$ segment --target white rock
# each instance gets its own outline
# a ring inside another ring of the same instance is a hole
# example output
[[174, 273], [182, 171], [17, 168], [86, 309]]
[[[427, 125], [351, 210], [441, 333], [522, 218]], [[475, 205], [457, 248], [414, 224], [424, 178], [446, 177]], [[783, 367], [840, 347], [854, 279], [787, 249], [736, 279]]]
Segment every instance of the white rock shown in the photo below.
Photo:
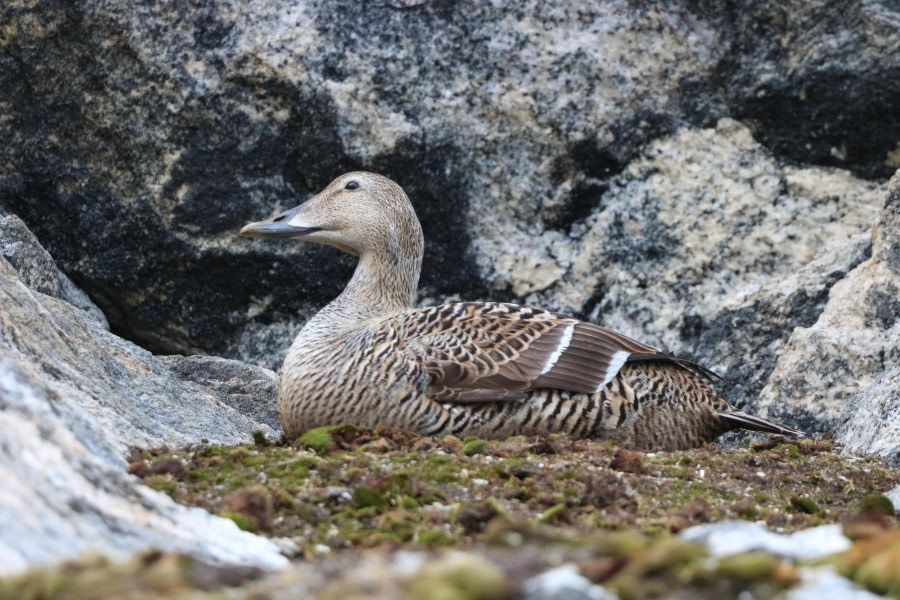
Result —
[[523, 587], [526, 600], [614, 600], [618, 598], [617, 594], [591, 582], [580, 574], [574, 564], [566, 564], [540, 574], [525, 581]]
[[884, 494], [889, 498], [893, 504], [895, 511], [900, 512], [900, 486], [899, 486]]
[[738, 520], [732, 520], [688, 528], [680, 533], [679, 537], [685, 540], [699, 542], [707, 546], [713, 556], [721, 557], [753, 551], [762, 551], [782, 557], [797, 560], [808, 560], [825, 556], [846, 550], [852, 544], [843, 534], [840, 525], [824, 525], [799, 531], [791, 534], [779, 534], [771, 532], [759, 524]]
[[0, 522], [0, 575], [8, 575], [25, 569], [91, 551], [123, 558], [132, 553], [150, 548], [187, 553], [215, 564], [253, 565], [269, 569], [286, 567], [287, 562], [275, 545], [263, 538], [241, 531], [232, 521], [213, 516], [201, 509], [179, 506], [166, 495], [146, 488], [136, 477], [127, 475], [121, 465], [110, 461], [78, 439], [55, 407], [69, 399], [51, 396], [16, 365], [4, 357], [0, 359]]
[[[223, 401], [245, 404], [253, 392], [268, 389], [262, 382], [253, 389], [254, 376], [267, 377], [263, 371], [230, 360], [228, 365], [209, 362], [205, 386], [190, 378], [183, 380], [150, 353], [109, 333], [89, 311], [29, 288], [9, 263], [0, 255], [0, 559], [0, 574], [8, 574], [89, 551], [120, 557], [148, 548], [187, 553], [213, 564], [251, 565], [269, 569], [287, 566], [276, 545], [263, 538], [239, 530], [234, 523], [201, 510], [178, 505], [166, 495], [146, 488], [137, 478], [125, 472], [129, 449], [198, 443], [205, 439], [222, 444], [250, 442], [254, 430], [275, 438], [274, 430], [245, 416]], [[244, 390], [239, 382], [218, 382], [216, 368], [248, 383]]]
[[800, 585], [788, 591], [786, 595], [786, 600], [876, 600], [883, 597], [872, 593], [849, 580], [835, 573], [831, 566], [824, 567], [806, 567], [799, 569], [801, 580]]

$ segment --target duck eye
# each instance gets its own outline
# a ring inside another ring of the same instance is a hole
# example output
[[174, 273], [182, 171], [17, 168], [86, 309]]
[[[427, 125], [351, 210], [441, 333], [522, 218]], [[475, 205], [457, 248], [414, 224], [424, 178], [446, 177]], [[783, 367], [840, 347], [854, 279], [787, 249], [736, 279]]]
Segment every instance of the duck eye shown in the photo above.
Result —
[[355, 190], [359, 188], [359, 184], [356, 180], [351, 180], [346, 184], [344, 189], [351, 190]]

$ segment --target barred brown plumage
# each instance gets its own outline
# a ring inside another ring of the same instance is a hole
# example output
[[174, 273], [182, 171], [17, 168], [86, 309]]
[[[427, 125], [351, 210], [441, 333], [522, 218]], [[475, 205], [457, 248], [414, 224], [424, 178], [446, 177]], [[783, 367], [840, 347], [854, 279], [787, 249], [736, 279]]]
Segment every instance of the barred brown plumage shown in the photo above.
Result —
[[800, 437], [802, 432], [741, 412], [715, 393], [708, 383], [715, 376], [705, 368], [605, 328], [542, 309], [506, 303], [460, 302], [420, 309], [412, 307], [425, 245], [420, 224], [404, 191], [390, 179], [370, 173], [356, 172], [340, 176], [319, 194], [299, 206], [270, 219], [244, 226], [241, 235], [265, 238], [297, 237], [303, 240], [332, 245], [359, 256], [358, 268], [342, 293], [305, 324], [288, 351], [279, 379], [278, 408], [285, 434], [292, 439], [311, 427], [343, 423], [365, 426], [389, 425], [431, 435], [448, 434], [496, 437], [543, 432], [562, 432], [584, 438], [613, 439], [626, 446], [650, 451], [696, 447], [735, 427]]

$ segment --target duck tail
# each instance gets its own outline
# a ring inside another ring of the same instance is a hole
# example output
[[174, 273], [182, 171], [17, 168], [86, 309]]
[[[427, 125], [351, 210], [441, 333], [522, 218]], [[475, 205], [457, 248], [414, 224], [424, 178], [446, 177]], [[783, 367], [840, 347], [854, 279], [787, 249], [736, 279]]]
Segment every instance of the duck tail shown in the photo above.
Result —
[[760, 417], [749, 414], [739, 410], [725, 412], [720, 412], [719, 416], [733, 428], [737, 428], [766, 433], [769, 433], [801, 438], [806, 436], [802, 431], [772, 422]]

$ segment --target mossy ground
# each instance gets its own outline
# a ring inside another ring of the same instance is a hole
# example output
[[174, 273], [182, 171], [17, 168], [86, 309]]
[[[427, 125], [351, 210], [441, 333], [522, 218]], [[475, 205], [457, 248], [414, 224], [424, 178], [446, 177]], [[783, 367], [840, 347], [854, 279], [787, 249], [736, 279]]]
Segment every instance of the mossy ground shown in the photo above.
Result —
[[498, 441], [423, 438], [394, 429], [362, 430], [349, 427], [334, 427], [310, 432], [293, 445], [201, 446], [174, 451], [166, 449], [136, 454], [129, 468], [150, 486], [170, 494], [175, 500], [234, 518], [241, 527], [295, 540], [306, 557], [325, 551], [386, 545], [465, 546], [480, 539], [487, 523], [500, 515], [512, 522], [541, 523], [568, 535], [604, 529], [636, 529], [645, 533], [676, 532], [690, 525], [732, 518], [764, 521], [774, 529], [787, 531], [830, 522], [848, 521], [878, 502], [872, 498], [900, 484], [900, 472], [875, 459], [847, 457], [834, 453], [830, 441], [791, 442], [780, 440], [754, 444], [750, 449], [724, 450], [715, 445], [689, 451], [643, 454], [617, 449], [611, 444], [571, 440], [562, 436], [519, 437]]
[[[731, 518], [764, 521], [773, 529], [787, 531], [838, 521], [856, 541], [852, 549], [830, 560], [840, 572], [878, 593], [900, 595], [900, 538], [892, 505], [881, 494], [900, 484], [900, 472], [875, 459], [841, 456], [829, 442], [772, 439], [744, 449], [726, 450], [714, 445], [690, 451], [644, 454], [622, 450], [610, 444], [571, 440], [563, 436], [518, 437], [500, 441], [425, 438], [397, 430], [332, 427], [314, 430], [292, 444], [268, 444], [260, 436], [256, 444], [234, 447], [203, 446], [138, 452], [131, 459], [129, 471], [176, 500], [231, 518], [242, 528], [291, 542], [297, 558], [292, 576], [254, 581], [252, 572], [227, 582], [207, 575], [205, 587], [195, 584], [196, 566], [184, 571], [185, 559], [138, 558], [125, 566], [106, 563], [42, 570], [0, 583], [0, 597], [7, 592], [22, 598], [94, 598], [100, 581], [115, 592], [123, 580], [141, 583], [130, 597], [227, 598], [309, 597], [405, 598], [428, 597], [461, 600], [522, 597], [525, 580], [560, 564], [574, 564], [584, 577], [617, 592], [620, 598], [734, 598], [746, 590], [756, 598], [774, 598], [800, 580], [796, 564], [756, 552], [713, 561], [703, 548], [671, 535], [688, 526]], [[156, 573], [163, 567], [172, 577], [164, 586]], [[413, 569], [407, 564], [411, 555], [426, 562]]]

